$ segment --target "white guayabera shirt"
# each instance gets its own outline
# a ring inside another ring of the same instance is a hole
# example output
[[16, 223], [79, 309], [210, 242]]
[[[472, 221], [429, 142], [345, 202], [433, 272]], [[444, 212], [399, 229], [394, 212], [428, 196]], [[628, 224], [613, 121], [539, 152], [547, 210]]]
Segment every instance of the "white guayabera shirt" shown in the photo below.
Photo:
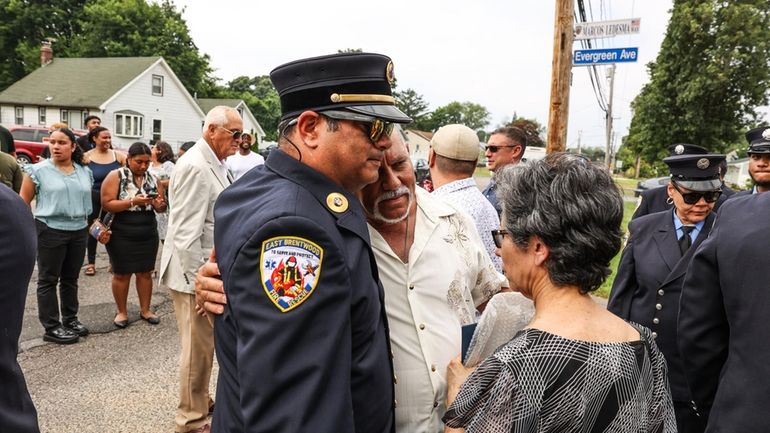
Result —
[[496, 270], [502, 273], [502, 261], [495, 253], [496, 248], [490, 231], [500, 229], [500, 220], [494, 207], [481, 192], [473, 178], [468, 178], [451, 182], [435, 189], [432, 194], [453, 205], [465, 212], [472, 218], [484, 246]]
[[446, 410], [446, 369], [449, 361], [461, 352], [461, 326], [475, 321], [475, 307], [489, 300], [499, 290], [504, 277], [495, 270], [472, 222], [468, 216], [423, 190], [417, 187], [416, 196], [417, 207], [414, 240], [409, 253], [409, 263], [402, 262], [379, 233], [370, 226], [369, 230], [381, 280], [384, 287], [386, 311], [388, 317], [394, 358], [396, 410], [396, 432], [442, 432], [444, 427], [441, 418]]

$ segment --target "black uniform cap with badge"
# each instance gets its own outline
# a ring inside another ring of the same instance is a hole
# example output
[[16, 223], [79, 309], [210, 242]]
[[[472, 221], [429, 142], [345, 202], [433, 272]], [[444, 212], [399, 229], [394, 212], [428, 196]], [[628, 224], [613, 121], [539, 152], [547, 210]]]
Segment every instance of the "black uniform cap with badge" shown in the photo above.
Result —
[[342, 53], [294, 61], [277, 67], [269, 75], [280, 97], [282, 117], [278, 132], [282, 134], [287, 127], [292, 125], [303, 111], [314, 111], [330, 118], [367, 123], [369, 127], [369, 138], [375, 143], [382, 135], [391, 133], [393, 123], [408, 123], [413, 120], [397, 108], [392, 93], [391, 86], [394, 79], [392, 62], [390, 58], [381, 54], [367, 53]]
[[[720, 165], [725, 159], [725, 155], [705, 153], [706, 154], [682, 154], [667, 157], [663, 160], [669, 167], [674, 188], [681, 193], [686, 203], [691, 205], [697, 203], [702, 196], [709, 203], [716, 202], [721, 194]], [[684, 192], [678, 187], [682, 187], [694, 192]]]
[[745, 135], [750, 147], [746, 150], [749, 155], [754, 154], [770, 154], [770, 127], [760, 127], [749, 130]]

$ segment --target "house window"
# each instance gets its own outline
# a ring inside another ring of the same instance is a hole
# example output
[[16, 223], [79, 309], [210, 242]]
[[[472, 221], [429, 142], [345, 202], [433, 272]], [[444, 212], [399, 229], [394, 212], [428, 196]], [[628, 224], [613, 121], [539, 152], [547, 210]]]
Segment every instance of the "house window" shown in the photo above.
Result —
[[38, 107], [38, 122], [41, 126], [46, 124], [46, 107]]
[[24, 108], [22, 107], [15, 107], [15, 124], [18, 125], [23, 125], [24, 123]]
[[162, 130], [162, 120], [158, 119], [153, 119], [153, 128], [152, 139], [153, 143], [154, 143], [161, 140]]
[[156, 96], [163, 96], [163, 78], [165, 77], [158, 75], [152, 75], [152, 94]]
[[143, 115], [136, 113], [115, 113], [115, 134], [119, 136], [134, 137], [142, 137], [143, 133]]
[[69, 111], [65, 109], [61, 109], [60, 112], [60, 120], [61, 122], [69, 124]]

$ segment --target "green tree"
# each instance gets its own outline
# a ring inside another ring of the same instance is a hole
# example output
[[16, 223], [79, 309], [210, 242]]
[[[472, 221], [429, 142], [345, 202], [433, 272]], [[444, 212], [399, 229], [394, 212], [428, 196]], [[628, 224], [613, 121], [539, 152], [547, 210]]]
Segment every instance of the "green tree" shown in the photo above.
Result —
[[59, 0], [55, 2], [45, 2], [17, 0], [0, 0], [0, 50], [4, 58], [0, 65], [0, 90], [4, 89], [40, 66], [40, 49], [42, 41], [47, 39], [55, 41], [55, 55], [70, 56], [69, 40], [72, 35], [82, 32], [79, 17], [87, 0]]
[[545, 127], [536, 120], [537, 119], [531, 118], [532, 119], [521, 117], [514, 113], [512, 120], [508, 125], [520, 128], [525, 131], [527, 138], [527, 145], [532, 146], [545, 147], [545, 142], [543, 138], [545, 134]]
[[446, 105], [438, 108], [430, 114], [429, 118], [425, 122], [426, 130], [434, 130], [444, 125], [451, 124], [462, 124], [476, 131], [484, 129], [489, 123], [490, 112], [482, 105], [469, 102], [462, 102], [453, 101]]
[[395, 105], [403, 112], [413, 119], [412, 127], [416, 129], [420, 129], [428, 115], [429, 115], [428, 104], [424, 99], [422, 95], [417, 93], [414, 89], [409, 88], [403, 91], [394, 91]]
[[93, 0], [86, 5], [82, 15], [75, 18], [82, 20], [82, 32], [72, 36], [72, 55], [82, 57], [119, 57], [142, 56], [163, 56], [190, 93], [196, 93], [200, 96], [211, 96], [215, 87], [208, 55], [202, 55], [193, 41], [186, 23], [172, 2], [167, 0], [157, 3], [148, 3], [144, 0]]
[[278, 137], [277, 132], [278, 125], [281, 116], [279, 96], [267, 75], [251, 77], [241, 76], [234, 79], [227, 83], [225, 87], [219, 92], [218, 97], [243, 99], [259, 122], [266, 134], [265, 139], [269, 141], [276, 141]]
[[656, 61], [647, 65], [651, 79], [632, 103], [634, 114], [625, 144], [629, 151], [623, 152], [625, 165], [635, 165], [635, 155], [652, 165], [661, 165], [668, 145], [678, 142], [694, 143], [705, 147], [712, 151], [722, 151], [741, 146], [743, 132], [759, 120], [757, 108], [768, 104], [768, 89], [770, 85], [770, 4], [765, 0], [748, 0], [737, 2], [709, 0], [675, 0], [667, 32]]

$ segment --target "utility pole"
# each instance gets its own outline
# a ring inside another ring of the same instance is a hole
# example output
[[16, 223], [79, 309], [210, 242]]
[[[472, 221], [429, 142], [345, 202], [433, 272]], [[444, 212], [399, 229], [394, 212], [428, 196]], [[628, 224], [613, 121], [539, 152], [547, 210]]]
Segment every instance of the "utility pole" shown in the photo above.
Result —
[[556, 0], [552, 69], [552, 77], [547, 138], [547, 153], [566, 151], [566, 142], [569, 105], [569, 96], [571, 80], [573, 32], [574, 0]]
[[607, 77], [609, 81], [609, 86], [610, 90], [608, 103], [607, 106], [606, 129], [606, 140], [605, 163], [606, 169], [612, 170], [611, 164], [612, 160], [612, 118], [613, 93], [614, 87], [615, 63], [608, 68]]
[[578, 132], [577, 151], [578, 154], [582, 154], [581, 143], [582, 134], [582, 130], [579, 130]]

